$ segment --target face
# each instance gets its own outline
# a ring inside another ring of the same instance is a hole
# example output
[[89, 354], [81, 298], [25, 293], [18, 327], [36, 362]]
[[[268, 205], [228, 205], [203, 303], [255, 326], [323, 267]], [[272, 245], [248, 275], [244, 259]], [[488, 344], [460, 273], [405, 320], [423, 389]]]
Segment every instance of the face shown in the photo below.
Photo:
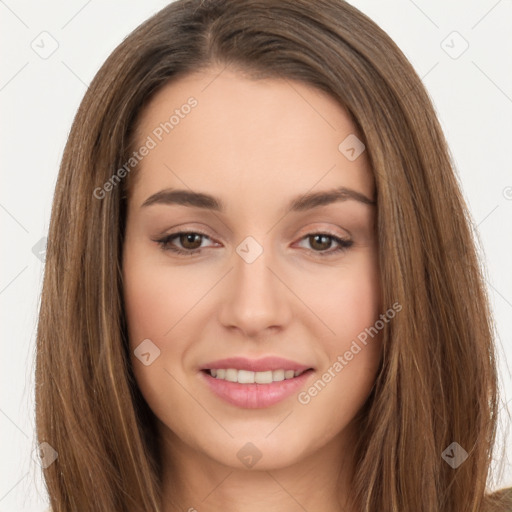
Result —
[[[138, 174], [129, 198], [123, 257], [124, 296], [134, 374], [143, 396], [158, 419], [159, 431], [173, 454], [188, 452], [226, 466], [241, 468], [254, 458], [260, 469], [284, 468], [347, 439], [352, 421], [371, 391], [381, 356], [380, 335], [368, 336], [366, 329], [374, 325], [381, 311], [375, 223], [374, 184], [366, 153], [358, 145], [357, 132], [346, 112], [329, 95], [301, 83], [276, 80], [251, 80], [233, 71], [213, 69], [172, 82], [156, 95], [144, 111], [137, 128], [139, 155]], [[331, 196], [315, 196], [329, 191]]]

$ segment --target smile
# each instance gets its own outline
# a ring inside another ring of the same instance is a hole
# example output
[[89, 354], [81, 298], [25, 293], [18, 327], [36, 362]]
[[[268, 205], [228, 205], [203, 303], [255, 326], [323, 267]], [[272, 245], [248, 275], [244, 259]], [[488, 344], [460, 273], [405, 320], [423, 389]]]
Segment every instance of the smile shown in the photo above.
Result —
[[251, 409], [259, 409], [269, 407], [283, 401], [299, 392], [314, 373], [313, 369], [295, 371], [278, 369], [279, 370], [256, 372], [227, 368], [229, 369], [203, 370], [198, 373], [200, 377], [213, 394], [229, 404], [240, 408]]

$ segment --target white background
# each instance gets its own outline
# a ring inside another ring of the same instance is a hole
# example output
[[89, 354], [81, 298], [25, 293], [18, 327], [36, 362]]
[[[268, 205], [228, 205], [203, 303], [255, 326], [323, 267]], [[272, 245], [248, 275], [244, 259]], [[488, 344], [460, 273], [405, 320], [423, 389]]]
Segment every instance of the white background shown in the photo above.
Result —
[[[46, 508], [46, 497], [39, 468], [30, 455], [35, 447], [33, 403], [35, 332], [43, 265], [32, 249], [47, 233], [54, 186], [61, 156], [73, 117], [90, 81], [109, 54], [132, 29], [168, 3], [163, 0], [130, 1], [124, 0], [108, 1], [88, 0], [32, 2], [20, 0], [0, 0], [2, 59], [0, 82], [2, 185], [0, 193], [0, 208], [2, 265], [0, 270], [1, 344], [0, 430], [1, 434], [0, 487], [0, 511], [40, 511]], [[500, 373], [503, 384], [502, 411], [512, 408], [512, 257], [512, 169], [510, 151], [512, 143], [512, 0], [445, 1], [439, 0], [351, 0], [352, 4], [367, 14], [392, 37], [412, 63], [430, 93], [449, 143], [473, 218], [478, 227], [488, 270], [487, 282], [497, 324]], [[497, 473], [492, 488], [512, 486], [512, 452], [509, 442], [506, 455], [500, 452], [505, 445], [504, 430], [510, 431], [510, 418], [502, 413], [497, 458], [502, 463], [501, 474]], [[56, 51], [45, 60], [31, 47], [38, 44], [48, 49], [58, 43]], [[464, 39], [469, 45], [466, 51], [454, 59], [465, 47]]]

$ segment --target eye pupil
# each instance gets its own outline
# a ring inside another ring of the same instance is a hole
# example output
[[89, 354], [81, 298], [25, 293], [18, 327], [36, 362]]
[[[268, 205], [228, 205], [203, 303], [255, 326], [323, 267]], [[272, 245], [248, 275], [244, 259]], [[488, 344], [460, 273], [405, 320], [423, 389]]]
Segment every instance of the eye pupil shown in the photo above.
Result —
[[331, 237], [323, 234], [315, 234], [310, 237], [315, 241], [311, 245], [314, 249], [316, 244], [317, 245], [317, 239], [324, 239], [324, 240], [323, 244], [322, 242], [319, 243], [320, 247], [316, 246], [316, 249], [320, 250], [324, 250], [329, 248], [331, 242]]
[[[200, 247], [201, 245], [201, 237], [202, 235], [194, 233], [185, 233], [180, 235], [180, 242], [185, 248], [190, 249], [192, 250]], [[199, 243], [195, 245], [194, 244], [194, 240], [197, 236]], [[186, 245], [190, 242], [192, 243], [192, 247]]]

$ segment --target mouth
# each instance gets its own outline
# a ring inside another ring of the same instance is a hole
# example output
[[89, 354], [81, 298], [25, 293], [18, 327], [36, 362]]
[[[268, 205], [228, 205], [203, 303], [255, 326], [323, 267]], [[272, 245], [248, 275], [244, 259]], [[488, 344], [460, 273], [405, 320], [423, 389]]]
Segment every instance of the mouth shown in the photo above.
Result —
[[278, 369], [262, 371], [257, 371], [229, 368], [205, 368], [198, 373], [202, 381], [213, 395], [232, 406], [245, 409], [263, 409], [290, 399], [305, 387], [315, 372], [313, 368], [303, 368], [295, 370], [287, 369]]

